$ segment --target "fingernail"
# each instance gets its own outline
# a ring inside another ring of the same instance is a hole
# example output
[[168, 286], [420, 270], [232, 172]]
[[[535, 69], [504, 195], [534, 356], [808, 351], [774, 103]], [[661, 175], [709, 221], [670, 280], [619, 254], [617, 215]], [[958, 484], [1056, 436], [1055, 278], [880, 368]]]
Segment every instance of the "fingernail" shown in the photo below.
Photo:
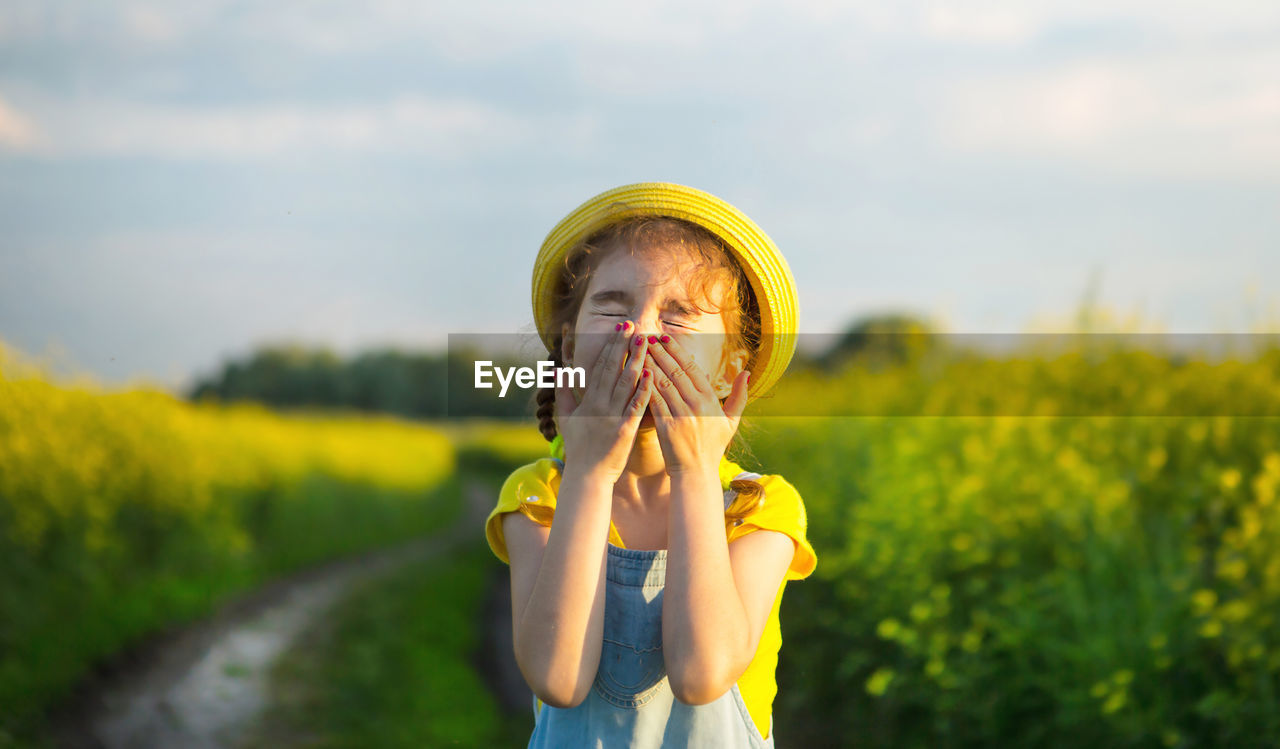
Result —
[[634, 340], [634, 345], [638, 346], [644, 341], [644, 337], [642, 336], [637, 336]]
[[648, 342], [652, 344], [658, 342], [658, 339], [656, 335], [650, 335], [648, 338]]
[[642, 372], [642, 377], [646, 377], [646, 379], [649, 375], [649, 370], [645, 368]]
[[629, 321], [625, 321], [621, 324], [624, 330], [629, 330], [631, 326], [631, 322]]
[[670, 342], [670, 336], [665, 334], [660, 337], [661, 342], [666, 343]]
[[623, 323], [619, 323], [615, 325], [615, 331], [621, 331], [623, 327]]

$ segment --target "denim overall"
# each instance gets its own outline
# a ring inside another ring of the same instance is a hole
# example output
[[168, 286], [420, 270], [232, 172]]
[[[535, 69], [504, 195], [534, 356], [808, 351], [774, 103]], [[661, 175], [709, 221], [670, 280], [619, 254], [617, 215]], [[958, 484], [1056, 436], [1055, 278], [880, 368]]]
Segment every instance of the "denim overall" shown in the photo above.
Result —
[[[609, 543], [607, 547], [606, 581], [603, 639], [600, 664], [589, 696], [575, 708], [557, 708], [534, 700], [535, 726], [529, 748], [597, 748], [722, 747], [772, 749], [774, 737], [764, 740], [750, 715], [736, 683], [715, 701], [699, 706], [686, 705], [674, 698], [666, 675], [662, 645], [662, 605], [668, 551], [625, 549]], [[735, 493], [726, 491], [726, 508]]]

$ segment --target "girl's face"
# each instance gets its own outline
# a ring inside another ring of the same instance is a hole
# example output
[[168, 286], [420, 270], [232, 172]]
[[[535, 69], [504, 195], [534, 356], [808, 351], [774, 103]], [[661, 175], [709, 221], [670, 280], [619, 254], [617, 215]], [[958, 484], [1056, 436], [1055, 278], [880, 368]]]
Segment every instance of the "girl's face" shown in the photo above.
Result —
[[[714, 289], [716, 300], [691, 298], [682, 271], [688, 260], [668, 249], [641, 253], [614, 251], [602, 260], [591, 278], [571, 336], [566, 325], [562, 357], [568, 366], [585, 366], [589, 382], [602, 374], [593, 371], [594, 364], [605, 345], [617, 335], [616, 324], [629, 320], [636, 326], [633, 335], [669, 335], [689, 353], [709, 378], [719, 397], [727, 397], [732, 382], [744, 365], [744, 356], [723, 357], [726, 332], [723, 316], [715, 305], [721, 296], [721, 288]], [[648, 408], [641, 422], [641, 427], [652, 426], [652, 413]], [[629, 353], [636, 348], [628, 344]]]

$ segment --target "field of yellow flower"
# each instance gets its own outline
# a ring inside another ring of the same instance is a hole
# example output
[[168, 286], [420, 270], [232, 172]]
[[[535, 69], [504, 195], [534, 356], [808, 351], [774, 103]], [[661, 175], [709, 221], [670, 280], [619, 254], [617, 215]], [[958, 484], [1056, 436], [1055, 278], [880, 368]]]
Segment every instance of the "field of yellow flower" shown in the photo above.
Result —
[[826, 395], [847, 399], [841, 416], [756, 418], [751, 443], [765, 470], [787, 476], [806, 498], [810, 537], [821, 560], [813, 577], [788, 587], [782, 611], [784, 640], [775, 723], [796, 746], [824, 744], [836, 735], [857, 746], [912, 747], [970, 746], [1139, 747], [1280, 746], [1280, 417], [1219, 415], [1272, 413], [1280, 399], [1280, 351], [1272, 349], [1247, 360], [1186, 362], [1122, 349], [1100, 356], [1010, 359], [996, 368], [988, 361], [956, 361], [929, 376], [916, 367], [870, 371], [856, 366], [834, 380], [785, 384], [768, 410]]
[[[1015, 352], [1002, 358], [955, 357], [946, 362], [853, 363], [833, 375], [788, 374], [774, 396], [752, 404], [739, 436], [752, 452], [734, 457], [747, 468], [785, 475], [805, 499], [819, 564], [813, 577], [787, 588], [774, 723], [788, 745], [917, 747], [1058, 746], [1208, 747], [1280, 746], [1280, 362], [1280, 348], [1217, 362], [1112, 346], [1063, 354]], [[308, 562], [425, 532], [454, 517], [445, 497], [459, 463], [499, 476], [547, 449], [532, 424], [504, 430], [477, 423], [423, 427], [393, 420], [274, 414], [259, 408], [195, 406], [147, 389], [111, 394], [51, 382], [0, 359], [0, 727], [0, 742], [38, 721], [40, 711], [97, 660], [158, 626], [204, 614], [224, 595]]]
[[322, 559], [384, 545], [428, 532], [451, 521], [460, 508], [445, 489], [453, 479], [456, 459], [453, 443], [442, 431], [391, 419], [276, 414], [255, 406], [191, 405], [154, 389], [105, 392], [95, 387], [60, 385], [0, 347], [0, 624], [0, 747], [37, 732], [42, 712], [93, 664], [154, 629], [205, 614], [229, 593], [249, 588], [271, 576]]

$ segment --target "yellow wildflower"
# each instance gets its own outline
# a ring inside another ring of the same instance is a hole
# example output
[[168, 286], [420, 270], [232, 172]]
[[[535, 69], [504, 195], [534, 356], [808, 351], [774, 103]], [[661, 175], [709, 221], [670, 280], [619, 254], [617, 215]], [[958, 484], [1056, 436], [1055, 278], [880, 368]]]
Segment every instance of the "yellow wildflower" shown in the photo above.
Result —
[[1221, 487], [1226, 491], [1234, 490], [1240, 483], [1242, 476], [1241, 472], [1235, 468], [1229, 468], [1222, 472], [1219, 479]]
[[1222, 626], [1220, 620], [1213, 618], [1205, 622], [1200, 628], [1199, 633], [1202, 637], [1209, 638], [1213, 638], [1219, 636], [1222, 631]]
[[1207, 589], [1199, 589], [1191, 596], [1191, 600], [1194, 610], [1197, 615], [1203, 615], [1208, 613], [1217, 602], [1217, 594], [1213, 590]]
[[880, 622], [877, 627], [877, 633], [881, 638], [891, 640], [900, 632], [901, 628], [900, 622], [893, 618], [888, 618]]
[[867, 679], [865, 687], [867, 692], [873, 696], [879, 697], [884, 694], [888, 686], [894, 677], [895, 673], [892, 669], [886, 668], [879, 668]]

